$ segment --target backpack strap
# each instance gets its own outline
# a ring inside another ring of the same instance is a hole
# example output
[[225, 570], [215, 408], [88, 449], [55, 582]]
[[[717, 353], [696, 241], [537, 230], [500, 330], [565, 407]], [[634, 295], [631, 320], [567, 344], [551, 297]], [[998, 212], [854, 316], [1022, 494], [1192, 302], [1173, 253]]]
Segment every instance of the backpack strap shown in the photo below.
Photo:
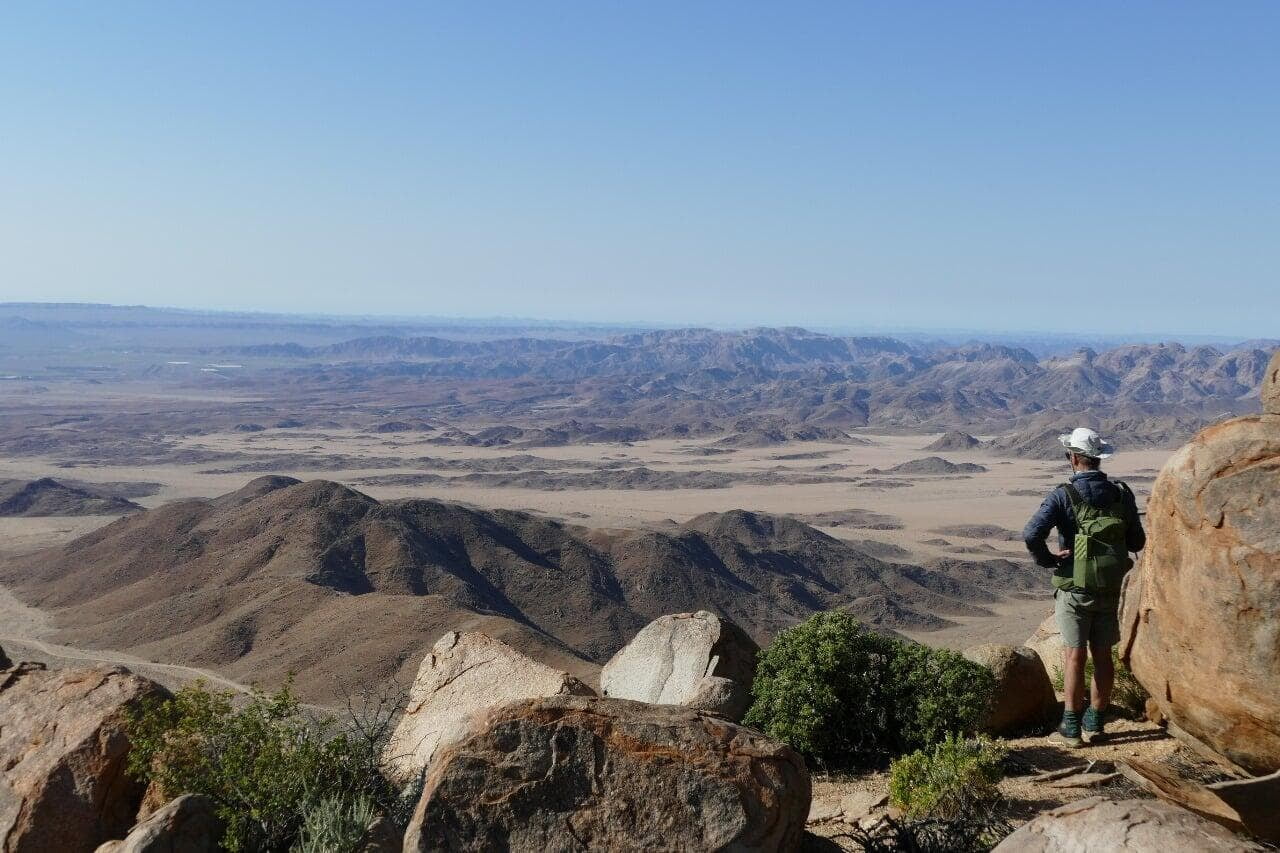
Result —
[[1080, 505], [1084, 502], [1082, 497], [1072, 483], [1064, 483], [1061, 487], [1067, 495], [1072, 507], [1073, 512], [1078, 512]]

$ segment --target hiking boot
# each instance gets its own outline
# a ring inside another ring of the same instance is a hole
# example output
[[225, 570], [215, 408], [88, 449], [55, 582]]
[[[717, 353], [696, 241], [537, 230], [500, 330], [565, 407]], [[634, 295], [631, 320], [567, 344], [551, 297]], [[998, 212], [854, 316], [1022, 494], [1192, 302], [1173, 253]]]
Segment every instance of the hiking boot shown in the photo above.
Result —
[[1081, 722], [1081, 731], [1080, 735], [1084, 743], [1088, 744], [1096, 739], [1100, 739], [1105, 735], [1103, 713], [1090, 706], [1084, 712]]
[[1059, 727], [1049, 738], [1049, 742], [1055, 745], [1063, 746], [1074, 749], [1083, 746], [1081, 725], [1077, 712], [1064, 711], [1062, 722]]

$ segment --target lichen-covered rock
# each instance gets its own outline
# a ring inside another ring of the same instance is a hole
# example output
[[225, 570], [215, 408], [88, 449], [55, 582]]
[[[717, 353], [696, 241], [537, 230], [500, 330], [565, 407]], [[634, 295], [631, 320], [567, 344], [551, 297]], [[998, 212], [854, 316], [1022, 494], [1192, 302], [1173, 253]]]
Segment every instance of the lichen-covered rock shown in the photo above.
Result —
[[993, 734], [1001, 734], [1040, 729], [1053, 720], [1059, 708], [1055, 692], [1045, 667], [1036, 651], [1027, 647], [1015, 647], [999, 644], [984, 644], [969, 649], [963, 653], [966, 658], [985, 667], [992, 672], [995, 682], [991, 705], [981, 724], [982, 729]]
[[1250, 853], [1264, 850], [1261, 846], [1237, 837], [1225, 828], [1171, 804], [1156, 800], [1135, 800], [1111, 801], [1096, 796], [1053, 809], [1040, 815], [1007, 837], [993, 849], [993, 853], [1085, 853], [1089, 851], [1133, 851], [1169, 853], [1176, 851], [1195, 851], [1199, 853]]
[[220, 843], [225, 827], [222, 820], [217, 816], [213, 802], [203, 795], [187, 794], [170, 801], [134, 827], [124, 839], [105, 843], [97, 849], [97, 853], [214, 853], [221, 849]]
[[1154, 485], [1147, 509], [1147, 548], [1125, 592], [1121, 614], [1122, 650], [1133, 673], [1171, 724], [1238, 765], [1259, 775], [1280, 769], [1280, 569], [1280, 414], [1236, 418], [1204, 429], [1168, 461]]
[[535, 661], [503, 643], [480, 633], [449, 632], [442, 636], [422, 662], [410, 691], [405, 710], [386, 748], [385, 757], [391, 773], [402, 782], [413, 778], [430, 764], [439, 746], [464, 729], [470, 716], [493, 706], [534, 697], [561, 695], [592, 695], [593, 691], [574, 676]]
[[[747, 706], [730, 700], [730, 694], [749, 696], [755, 672], [759, 647], [742, 629], [727, 620], [706, 611], [665, 615], [648, 624], [624, 647], [607, 662], [601, 671], [601, 691], [604, 696], [661, 704], [685, 705], [691, 701], [706, 702], [710, 691], [722, 694], [726, 704], [717, 711], [723, 714], [742, 706], [735, 720], [740, 720]], [[735, 691], [703, 683], [708, 676], [736, 682], [741, 690]]]
[[0, 673], [0, 848], [5, 853], [34, 853], [46, 851], [91, 851], [109, 839], [123, 837], [133, 824], [144, 787], [125, 773], [130, 744], [125, 728], [126, 708], [146, 697], [167, 695], [161, 686], [120, 667], [48, 671], [40, 664], [23, 663]]
[[810, 804], [810, 782], [802, 758], [787, 746], [722, 718], [683, 708], [614, 699], [564, 696], [520, 702], [486, 712], [467, 736], [442, 749], [427, 777], [425, 788], [405, 835], [404, 851], [428, 851], [713, 850], [798, 850]]

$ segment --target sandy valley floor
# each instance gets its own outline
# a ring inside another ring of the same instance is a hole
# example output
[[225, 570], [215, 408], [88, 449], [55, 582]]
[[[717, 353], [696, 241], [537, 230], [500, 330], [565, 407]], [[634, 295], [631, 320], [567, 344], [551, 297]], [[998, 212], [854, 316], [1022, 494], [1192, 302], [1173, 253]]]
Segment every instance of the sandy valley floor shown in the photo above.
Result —
[[[968, 536], [944, 529], [981, 524], [1018, 532], [1045, 492], [1066, 477], [1065, 461], [999, 458], [983, 451], [923, 452], [931, 436], [862, 435], [870, 444], [789, 443], [765, 448], [723, 449], [706, 442], [669, 440], [620, 445], [580, 445], [527, 449], [438, 446], [415, 434], [375, 435], [337, 430], [325, 433], [272, 430], [251, 434], [228, 433], [199, 436], [185, 441], [189, 448], [236, 452], [240, 464], [288, 454], [395, 460], [396, 466], [334, 469], [274, 468], [270, 471], [306, 479], [321, 478], [347, 483], [377, 498], [432, 497], [492, 508], [526, 509], [592, 527], [637, 527], [684, 521], [700, 513], [738, 508], [804, 516], [860, 509], [891, 517], [898, 529], [865, 529], [807, 519], [834, 536], [885, 543], [905, 549], [904, 562], [942, 557], [1027, 559], [1017, 538]], [[539, 471], [581, 471], [611, 464], [662, 472], [717, 471], [779, 477], [780, 483], [733, 484], [720, 488], [639, 489], [635, 488], [570, 488], [549, 490], [444, 482], [416, 485], [361, 484], [366, 478], [420, 472], [457, 475], [458, 466], [524, 454], [538, 458], [522, 464]], [[178, 498], [216, 495], [238, 488], [260, 472], [225, 471], [237, 464], [56, 467], [30, 458], [0, 461], [0, 477], [64, 476], [92, 482], [149, 481], [161, 484], [157, 493], [138, 501], [150, 507]], [[1050, 610], [1048, 592], [1042, 600], [1013, 599], [999, 606], [995, 617], [956, 619], [956, 626], [915, 636], [923, 642], [960, 648], [981, 642], [1022, 642]], [[69, 540], [111, 520], [103, 517], [0, 519], [0, 551], [17, 554]], [[954, 463], [974, 462], [987, 467], [987, 472], [961, 475], [879, 475], [867, 471], [937, 454]], [[1128, 479], [1141, 497], [1169, 452], [1145, 450], [1118, 455], [1108, 467], [1116, 475]], [[12, 641], [18, 632], [39, 639], [39, 624], [28, 611], [20, 620], [15, 600], [0, 598], [0, 616]], [[805, 473], [829, 479], [803, 485], [784, 480]]]

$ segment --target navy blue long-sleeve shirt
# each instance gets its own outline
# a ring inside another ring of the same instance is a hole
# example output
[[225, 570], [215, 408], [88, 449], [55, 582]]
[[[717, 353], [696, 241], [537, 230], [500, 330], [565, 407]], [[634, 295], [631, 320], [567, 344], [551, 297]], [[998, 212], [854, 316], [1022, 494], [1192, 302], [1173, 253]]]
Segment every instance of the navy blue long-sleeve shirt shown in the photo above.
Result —
[[[1070, 499], [1065, 489], [1055, 488], [1046, 498], [1024, 528], [1023, 537], [1025, 544], [1039, 566], [1046, 568], [1057, 568], [1060, 560], [1048, 548], [1046, 540], [1051, 529], [1057, 528], [1060, 550], [1072, 548], [1077, 529], [1076, 522]], [[1125, 503], [1127, 548], [1131, 553], [1141, 551], [1145, 545], [1145, 535], [1132, 492], [1110, 481], [1102, 471], [1085, 471], [1073, 474], [1070, 481], [1085, 502], [1097, 507], [1108, 506], [1117, 499]]]

